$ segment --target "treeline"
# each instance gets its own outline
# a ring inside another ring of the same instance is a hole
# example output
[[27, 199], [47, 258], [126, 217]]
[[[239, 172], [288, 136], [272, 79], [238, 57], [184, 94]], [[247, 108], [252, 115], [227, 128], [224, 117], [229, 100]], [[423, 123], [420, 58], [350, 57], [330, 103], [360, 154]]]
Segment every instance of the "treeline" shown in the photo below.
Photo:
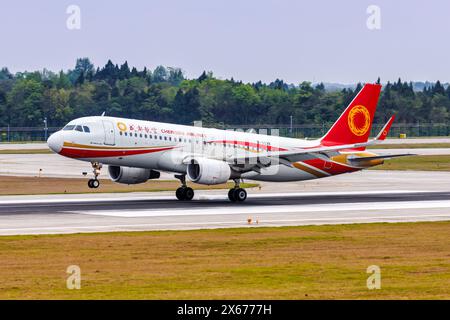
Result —
[[[11, 74], [5, 67], [0, 72], [0, 126], [38, 127], [43, 125], [43, 121], [46, 117], [49, 126], [59, 127], [77, 117], [105, 114], [113, 116], [126, 117], [185, 124], [198, 120], [209, 126], [272, 124], [289, 124], [291, 114], [295, 124], [321, 124], [335, 121], [346, 105], [351, 101], [362, 85], [358, 84], [355, 89], [344, 89], [330, 92], [326, 91], [323, 84], [313, 86], [308, 82], [303, 82], [297, 85], [289, 85], [279, 79], [269, 84], [259, 82], [251, 84], [233, 80], [221, 80], [214, 77], [212, 73], [205, 72], [196, 79], [186, 79], [180, 69], [160, 66], [153, 70], [130, 68], [126, 62], [120, 66], [109, 61], [103, 68], [95, 68], [87, 58], [77, 60], [75, 68], [66, 72], [53, 73], [49, 70]], [[403, 82], [399, 79], [396, 83], [388, 83], [384, 86], [375, 121], [379, 123], [384, 122], [393, 114], [397, 114], [397, 122], [409, 123], [424, 122], [442, 123], [450, 121], [450, 87], [445, 88], [439, 81], [419, 92], [414, 92], [412, 83]]]

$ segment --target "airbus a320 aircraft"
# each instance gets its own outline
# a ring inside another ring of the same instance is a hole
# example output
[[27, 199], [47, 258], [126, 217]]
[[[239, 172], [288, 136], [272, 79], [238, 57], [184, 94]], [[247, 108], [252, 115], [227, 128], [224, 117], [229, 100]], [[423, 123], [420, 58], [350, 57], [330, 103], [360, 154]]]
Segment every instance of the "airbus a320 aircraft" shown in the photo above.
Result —
[[247, 192], [239, 186], [242, 179], [279, 182], [309, 180], [357, 171], [382, 164], [384, 159], [406, 154], [381, 156], [365, 151], [366, 146], [379, 143], [385, 139], [394, 120], [393, 115], [373, 140], [368, 140], [381, 88], [379, 84], [366, 84], [361, 90], [326, 134], [320, 139], [308, 140], [180, 125], [102, 116], [84, 117], [71, 121], [61, 130], [51, 135], [48, 140], [48, 145], [54, 152], [67, 157], [92, 163], [94, 178], [88, 181], [89, 188], [98, 188], [100, 184], [98, 178], [102, 165], [108, 165], [108, 171], [112, 181], [125, 184], [136, 184], [160, 177], [160, 171], [171, 172], [181, 181], [181, 187], [176, 190], [176, 197], [180, 200], [193, 200], [194, 190], [186, 185], [186, 175], [191, 182], [208, 185], [221, 184], [234, 179], [235, 187], [229, 190], [228, 196], [231, 201], [244, 201], [247, 197]]

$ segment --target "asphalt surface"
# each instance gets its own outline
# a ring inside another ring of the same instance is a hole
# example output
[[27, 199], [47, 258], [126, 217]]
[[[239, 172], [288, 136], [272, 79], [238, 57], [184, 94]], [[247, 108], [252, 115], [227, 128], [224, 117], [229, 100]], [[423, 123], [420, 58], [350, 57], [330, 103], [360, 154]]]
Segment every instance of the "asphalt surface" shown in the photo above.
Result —
[[259, 193], [251, 194], [245, 203], [230, 203], [224, 195], [206, 191], [200, 192], [192, 202], [182, 202], [175, 200], [173, 196], [155, 195], [137, 196], [129, 195], [128, 199], [119, 197], [115, 199], [78, 198], [73, 200], [56, 199], [6, 200], [0, 201], [0, 235], [77, 233], [86, 232], [165, 230], [175, 230], [232, 227], [305, 225], [386, 222], [427, 221], [450, 220], [450, 192], [395, 191], [314, 192], [279, 194], [271, 193]]
[[43, 213], [48, 214], [57, 214], [76, 211], [93, 211], [141, 210], [143, 209], [152, 211], [159, 210], [181, 209], [181, 210], [204, 209], [214, 209], [218, 207], [233, 209], [254, 206], [260, 207], [271, 206], [313, 205], [333, 204], [383, 202], [431, 201], [435, 201], [450, 200], [450, 192], [408, 192], [406, 193], [376, 193], [372, 194], [368, 193], [357, 194], [351, 193], [349, 195], [324, 193], [323, 196], [319, 194], [309, 195], [289, 194], [281, 195], [263, 194], [256, 197], [250, 196], [245, 202], [237, 203], [232, 203], [225, 199], [195, 199], [192, 201], [179, 201], [175, 199], [171, 200], [166, 198], [158, 199], [159, 198], [145, 200], [95, 201], [82, 202], [78, 201], [57, 202], [21, 203], [14, 203], [0, 204], [0, 215], [31, 214]]

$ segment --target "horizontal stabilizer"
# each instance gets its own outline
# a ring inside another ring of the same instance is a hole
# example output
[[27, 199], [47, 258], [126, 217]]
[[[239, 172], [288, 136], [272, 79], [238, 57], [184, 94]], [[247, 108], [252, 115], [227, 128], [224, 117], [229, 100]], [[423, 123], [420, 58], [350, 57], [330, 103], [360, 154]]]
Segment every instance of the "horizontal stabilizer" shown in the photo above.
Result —
[[380, 131], [378, 135], [376, 136], [375, 140], [380, 141], [384, 141], [386, 138], [393, 123], [395, 119], [395, 115], [393, 115], [388, 121], [385, 125]]
[[382, 155], [378, 156], [364, 157], [352, 158], [351, 160], [352, 162], [356, 162], [361, 161], [361, 162], [373, 160], [389, 159], [392, 158], [408, 156], [415, 156], [418, 154], [394, 154], [390, 155]]

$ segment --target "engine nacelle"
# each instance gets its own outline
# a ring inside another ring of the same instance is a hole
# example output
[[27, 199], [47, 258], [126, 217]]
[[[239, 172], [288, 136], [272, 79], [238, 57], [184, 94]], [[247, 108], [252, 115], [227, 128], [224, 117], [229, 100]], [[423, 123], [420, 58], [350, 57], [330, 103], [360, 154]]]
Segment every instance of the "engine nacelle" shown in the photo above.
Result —
[[148, 169], [130, 167], [116, 166], [108, 166], [108, 172], [110, 177], [113, 182], [125, 184], [136, 184], [143, 183], [150, 179], [156, 179], [160, 177], [160, 172]]
[[193, 159], [187, 167], [187, 175], [189, 179], [193, 182], [201, 184], [211, 185], [225, 183], [230, 179], [231, 175], [231, 171], [230, 167], [226, 162], [218, 160], [203, 158], [199, 158], [197, 159]]

